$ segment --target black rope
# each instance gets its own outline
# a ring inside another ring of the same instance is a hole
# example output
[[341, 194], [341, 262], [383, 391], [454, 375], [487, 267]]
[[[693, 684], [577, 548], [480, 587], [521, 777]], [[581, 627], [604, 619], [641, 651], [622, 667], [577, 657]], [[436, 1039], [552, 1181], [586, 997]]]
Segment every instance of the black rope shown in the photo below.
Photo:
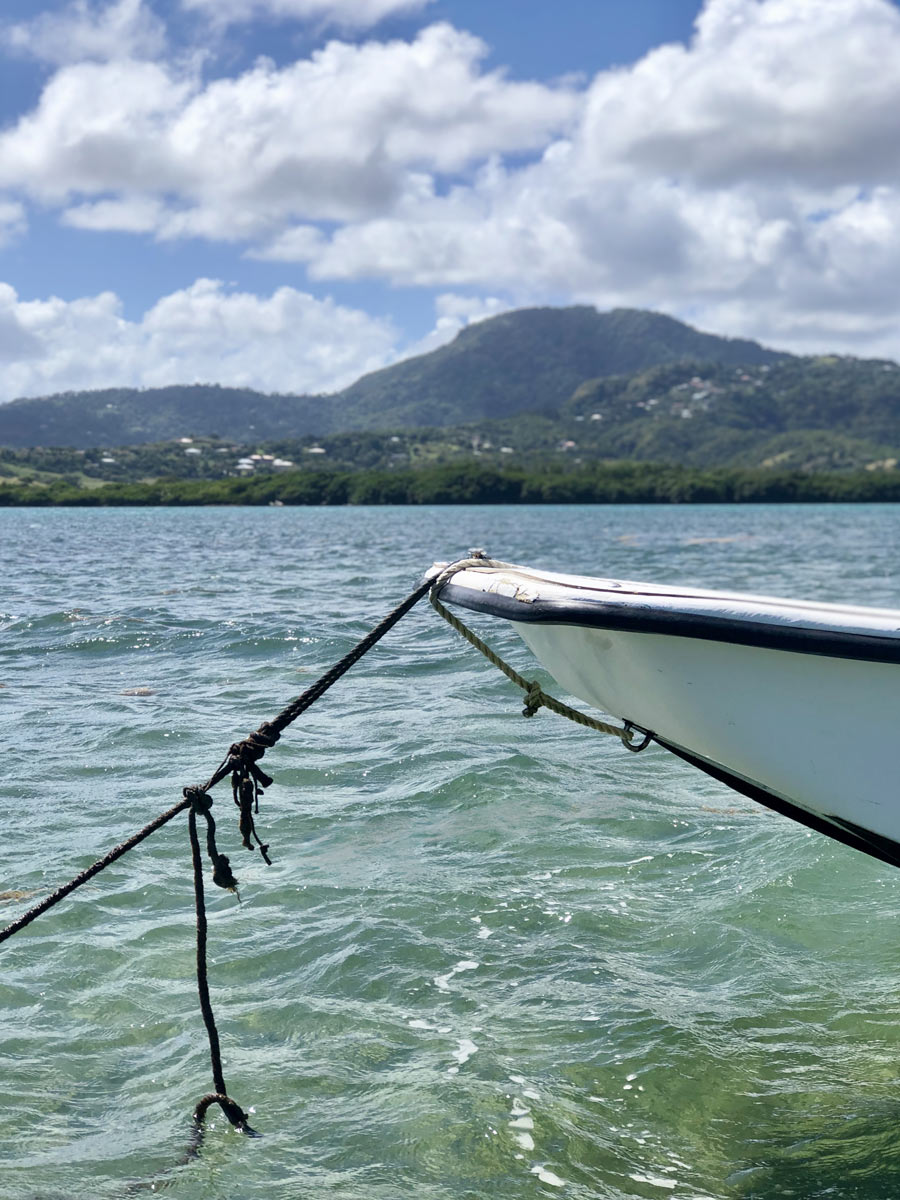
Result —
[[196, 916], [196, 947], [197, 981], [200, 1006], [209, 1041], [213, 1081], [216, 1092], [203, 1098], [195, 1109], [193, 1118], [197, 1133], [195, 1149], [199, 1152], [205, 1114], [211, 1103], [218, 1102], [230, 1123], [242, 1132], [253, 1135], [255, 1131], [249, 1126], [249, 1118], [237, 1104], [229, 1098], [222, 1068], [219, 1037], [210, 1000], [207, 967], [207, 924], [203, 876], [203, 866], [196, 824], [197, 808], [209, 819], [209, 810], [202, 803], [210, 798], [200, 791], [192, 797], [188, 820], [194, 880]]
[[183, 791], [184, 796], [190, 801], [192, 813], [201, 813], [207, 822], [206, 838], [207, 852], [213, 867], [212, 879], [216, 886], [237, 892], [237, 881], [232, 872], [229, 858], [218, 851], [215, 838], [216, 824], [211, 812], [213, 800], [209, 794], [198, 788], [185, 787]]
[[261, 789], [270, 786], [273, 780], [259, 769], [257, 765], [267, 749], [274, 745], [286, 729], [327, 691], [405, 616], [432, 588], [433, 580], [427, 579], [377, 625], [346, 655], [297, 698], [291, 702], [271, 721], [262, 724], [243, 741], [232, 745], [227, 758], [202, 789], [208, 791], [227, 775], [239, 773], [244, 767]]
[[254, 841], [269, 865], [268, 848], [256, 834], [254, 817], [258, 812], [259, 797], [273, 781], [258, 765], [266, 750], [276, 744], [282, 732], [316, 701], [390, 631], [430, 590], [434, 581], [426, 579], [343, 658], [269, 722], [264, 722], [242, 742], [233, 744], [224, 760], [203, 785], [184, 788], [182, 800], [0, 931], [0, 943], [6, 941], [187, 808], [193, 867], [197, 926], [197, 981], [201, 1011], [208, 1035], [214, 1090], [199, 1101], [193, 1113], [193, 1132], [188, 1157], [196, 1157], [202, 1144], [205, 1115], [211, 1105], [218, 1104], [231, 1124], [247, 1135], [258, 1136], [249, 1124], [248, 1115], [229, 1097], [222, 1070], [219, 1038], [210, 1000], [206, 960], [207, 930], [202, 858], [196, 820], [198, 812], [205, 818], [207, 851], [213, 866], [212, 878], [215, 885], [237, 891], [237, 883], [227, 857], [218, 851], [215, 838], [216, 826], [211, 813], [212, 797], [207, 793], [230, 773], [234, 798], [240, 812], [239, 826], [244, 846], [252, 850]]
[[426, 579], [341, 659], [298, 697], [286, 706], [273, 720], [264, 722], [242, 741], [232, 744], [226, 758], [200, 790], [207, 792], [230, 774], [234, 802], [239, 810], [239, 829], [244, 847], [253, 850], [255, 843], [267, 865], [271, 865], [268, 844], [262, 842], [256, 831], [254, 817], [259, 811], [259, 800], [265, 789], [273, 784], [273, 779], [258, 766], [267, 749], [275, 745], [284, 731], [318, 700], [398, 623], [432, 588], [434, 580]]
[[132, 837], [117, 846], [106, 855], [68, 882], [46, 897], [0, 931], [0, 943], [5, 941], [103, 870], [177, 815], [191, 805], [189, 800], [185, 799], [147, 825]]
[[[192, 795], [196, 791], [207, 793], [220, 781], [240, 768], [242, 761], [255, 766], [266, 750], [277, 741], [283, 731], [317, 700], [379, 641], [431, 589], [431, 580], [424, 582], [417, 588], [345, 656], [308, 689], [292, 702], [271, 722], [265, 722], [243, 742], [232, 745], [228, 755], [205, 783], [196, 788], [185, 788], [185, 798], [36, 905], [0, 931], [0, 944], [54, 906], [192, 804]], [[254, 776], [264, 788], [274, 781], [257, 768]]]

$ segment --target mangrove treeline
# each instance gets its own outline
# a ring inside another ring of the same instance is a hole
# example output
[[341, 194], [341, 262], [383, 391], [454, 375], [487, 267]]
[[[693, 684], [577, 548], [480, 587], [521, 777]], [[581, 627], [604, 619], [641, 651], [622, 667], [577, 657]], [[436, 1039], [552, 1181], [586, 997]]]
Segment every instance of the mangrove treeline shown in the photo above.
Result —
[[163, 479], [141, 483], [111, 483], [92, 488], [76, 487], [61, 480], [47, 485], [0, 485], [0, 506], [16, 506], [297, 505], [549, 504], [695, 503], [900, 502], [900, 470], [814, 473], [765, 469], [697, 468], [630, 462], [604, 464], [588, 464], [577, 470], [530, 471], [468, 463], [402, 470], [304, 470], [255, 477], [212, 480]]

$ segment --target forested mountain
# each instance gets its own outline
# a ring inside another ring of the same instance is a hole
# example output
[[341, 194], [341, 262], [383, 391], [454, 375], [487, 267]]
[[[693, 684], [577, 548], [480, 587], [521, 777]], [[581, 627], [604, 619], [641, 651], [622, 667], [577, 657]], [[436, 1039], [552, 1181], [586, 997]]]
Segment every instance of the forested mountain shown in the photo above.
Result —
[[671, 318], [630, 309], [605, 314], [580, 307], [514, 311], [466, 328], [449, 346], [371, 374], [333, 397], [265, 396], [251, 391], [212, 386], [77, 393], [0, 405], [0, 478], [28, 481], [65, 475], [78, 484], [172, 477], [208, 479], [290, 468], [403, 470], [478, 459], [483, 466], [570, 470], [591, 462], [631, 460], [691, 466], [815, 470], [895, 470], [900, 456], [900, 368], [894, 362], [833, 356], [802, 357], [778, 354], [756, 344], [704, 335]]
[[448, 345], [364, 377], [342, 392], [330, 397], [267, 395], [243, 389], [201, 385], [140, 390], [120, 388], [25, 399], [0, 406], [0, 445], [15, 447], [33, 446], [108, 447], [161, 441], [183, 435], [216, 435], [244, 443], [263, 438], [317, 436], [353, 430], [455, 425], [463, 422], [501, 418], [527, 412], [556, 413], [584, 381], [616, 374], [627, 374], [659, 364], [694, 359], [734, 365], [775, 363], [785, 357], [753, 343], [703, 334], [667, 316], [625, 308], [602, 314], [586, 306], [561, 309], [544, 308], [509, 312], [467, 327]]
[[52, 396], [22, 399], [0, 406], [0, 446], [108, 447], [159, 442], [190, 433], [213, 435], [241, 441], [312, 432], [323, 407], [319, 398], [302, 396], [264, 395], [253, 390], [222, 387], [214, 384], [143, 389], [121, 388], [56, 394]]
[[734, 368], [715, 363], [671, 364], [624, 377], [589, 381], [581, 385], [560, 411], [562, 420], [581, 422], [583, 431], [571, 437], [605, 457], [666, 461], [701, 466], [797, 466], [808, 470], [863, 466], [900, 452], [900, 367], [893, 362], [824, 356], [786, 358], [776, 363]]
[[0, 448], [0, 481], [47, 482], [61, 476], [74, 486], [168, 478], [217, 480], [236, 475], [263, 475], [301, 468], [304, 472], [421, 470], [468, 463], [489, 469], [572, 472], [590, 464], [628, 461], [677, 464], [694, 468], [764, 468], [776, 471], [896, 471], [900, 453], [900, 367], [889, 362], [793, 358], [770, 365], [728, 367], [712, 363], [682, 362], [582, 384], [555, 414], [528, 413], [453, 426], [339, 433], [323, 436], [259, 438], [247, 442], [191, 437], [115, 448]]
[[606, 313], [582, 306], [563, 309], [548, 308], [513, 311], [466, 327], [448, 346], [368, 375], [334, 398], [335, 420], [331, 431], [450, 425], [533, 412], [556, 414], [582, 382], [596, 378], [631, 374], [659, 364], [698, 360], [734, 365], [774, 363], [785, 357], [751, 342], [707, 335], [665, 315], [623, 308]]

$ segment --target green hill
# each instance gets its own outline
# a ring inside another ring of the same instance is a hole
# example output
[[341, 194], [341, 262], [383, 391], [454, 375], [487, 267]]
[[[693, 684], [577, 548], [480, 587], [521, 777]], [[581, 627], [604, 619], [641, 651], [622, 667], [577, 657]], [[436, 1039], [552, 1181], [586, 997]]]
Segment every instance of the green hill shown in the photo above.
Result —
[[201, 385], [140, 390], [123, 388], [23, 399], [0, 406], [0, 445], [11, 447], [42, 446], [109, 447], [162, 441], [184, 435], [218, 436], [244, 443], [265, 438], [315, 436], [348, 431], [455, 425], [469, 421], [501, 418], [532, 411], [555, 414], [584, 380], [639, 371], [659, 364], [695, 359], [735, 365], [775, 363], [785, 358], [754, 343], [705, 335], [672, 318], [648, 312], [620, 309], [605, 314], [588, 307], [518, 310], [467, 327], [449, 345], [366, 376], [333, 397], [265, 395], [250, 390]]
[[449, 345], [366, 376], [334, 398], [334, 431], [453, 425], [477, 420], [502, 418], [526, 412], [556, 413], [583, 381], [602, 376], [625, 375], [660, 364], [696, 359], [733, 365], [774, 363], [785, 357], [751, 342], [706, 335], [668, 316], [639, 310], [620, 309], [604, 313], [582, 306], [563, 309], [546, 308], [514, 311], [466, 327]]
[[712, 363], [678, 364], [655, 368], [631, 376], [592, 380], [580, 385], [559, 415], [584, 426], [577, 441], [608, 457], [680, 462], [692, 465], [774, 465], [825, 468], [864, 464], [848, 459], [884, 457], [900, 448], [900, 367], [891, 362], [832, 357], [788, 358], [776, 363], [734, 368]]
[[158, 442], [194, 432], [243, 441], [257, 437], [274, 437], [290, 432], [300, 435], [312, 431], [322, 407], [320, 398], [299, 396], [265, 395], [252, 390], [221, 387], [215, 384], [144, 389], [120, 388], [57, 394], [53, 396], [21, 399], [0, 406], [0, 446], [60, 446], [80, 448], [116, 446]]

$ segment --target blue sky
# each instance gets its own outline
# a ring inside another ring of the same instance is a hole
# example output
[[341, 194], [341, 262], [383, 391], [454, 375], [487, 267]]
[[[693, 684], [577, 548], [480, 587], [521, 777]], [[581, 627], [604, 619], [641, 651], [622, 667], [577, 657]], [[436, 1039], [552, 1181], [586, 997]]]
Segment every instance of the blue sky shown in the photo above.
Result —
[[798, 350], [900, 357], [900, 134], [900, 9], [885, 0], [519, 0], [5, 0], [0, 24], [0, 401], [76, 388], [214, 381], [276, 391], [329, 392], [364, 372], [441, 344], [470, 321], [524, 305], [581, 303], [656, 308], [711, 330]]

